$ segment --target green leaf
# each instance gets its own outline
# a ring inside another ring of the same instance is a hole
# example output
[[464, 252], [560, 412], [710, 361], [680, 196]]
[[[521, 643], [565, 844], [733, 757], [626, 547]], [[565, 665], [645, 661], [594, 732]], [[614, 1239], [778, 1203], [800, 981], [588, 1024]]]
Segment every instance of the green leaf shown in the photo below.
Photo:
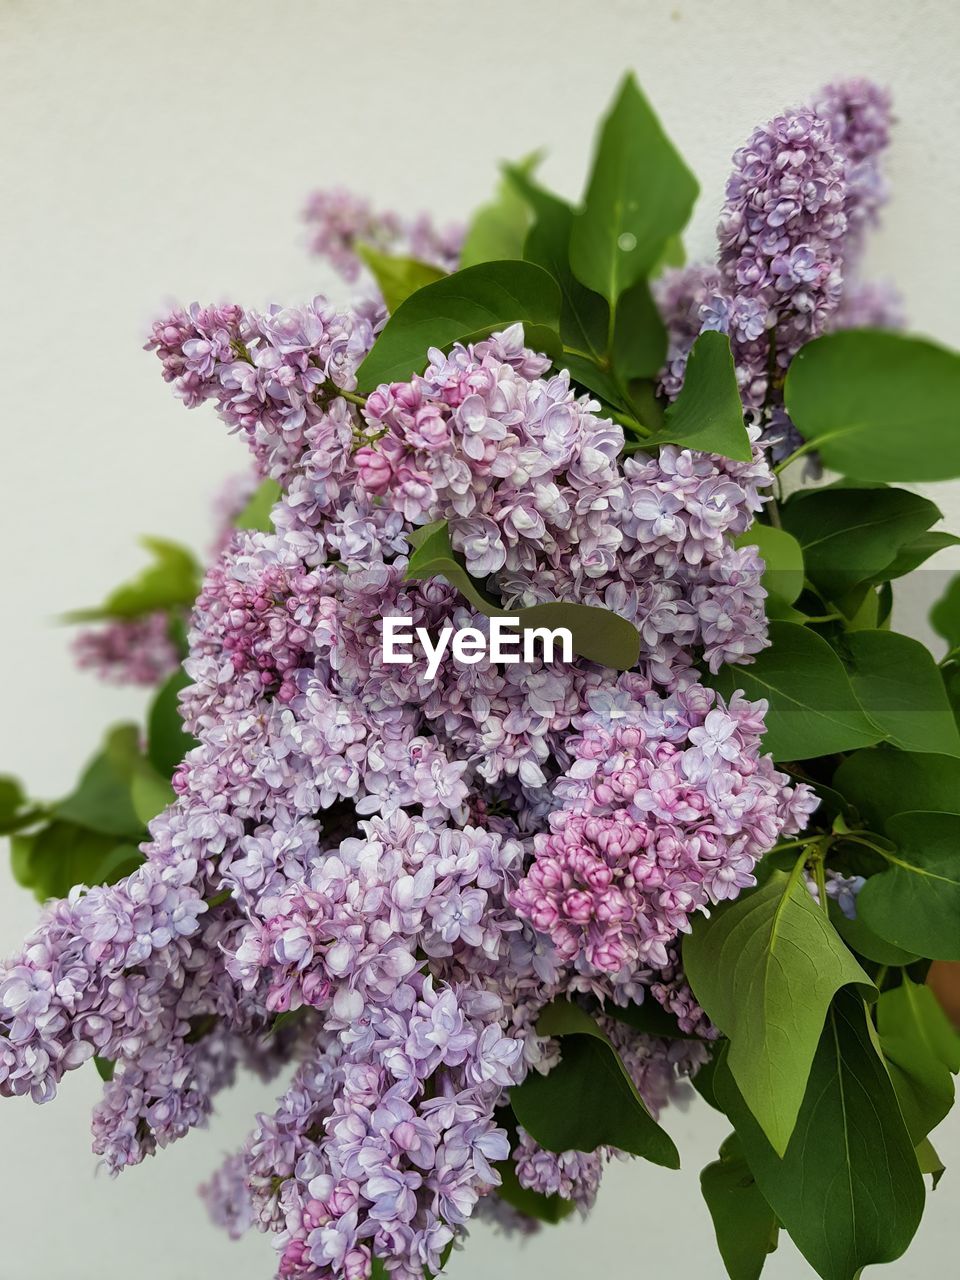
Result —
[[538, 1035], [562, 1037], [561, 1060], [545, 1077], [531, 1071], [524, 1082], [510, 1091], [510, 1101], [518, 1122], [546, 1149], [557, 1152], [570, 1150], [591, 1151], [608, 1144], [668, 1168], [679, 1168], [679, 1155], [670, 1137], [651, 1117], [615, 1049], [594, 1020], [577, 1005], [559, 999], [542, 1011], [537, 1026]]
[[857, 913], [875, 933], [899, 947], [929, 959], [960, 960], [960, 814], [914, 811], [895, 814], [886, 824], [887, 834], [897, 847], [895, 853], [883, 852], [888, 869], [869, 877], [857, 897]]
[[103, 749], [88, 766], [74, 792], [54, 808], [54, 816], [102, 834], [139, 840], [144, 837], [144, 825], [135, 812], [130, 792], [134, 769], [139, 756], [139, 731], [135, 725], [120, 725], [109, 732]]
[[157, 772], [147, 759], [140, 759], [137, 764], [132, 776], [130, 790], [133, 807], [138, 818], [144, 826], [176, 800], [173, 788], [168, 780]]
[[850, 991], [841, 992], [829, 1010], [794, 1133], [782, 1159], [774, 1152], [740, 1094], [731, 1073], [720, 1064], [716, 1079], [717, 1091], [741, 1141], [745, 1156], [762, 1194], [805, 1258], [823, 1280], [855, 1280], [864, 1266], [893, 1260], [902, 1254], [915, 1233], [923, 1209], [924, 1189], [916, 1155], [902, 1118], [891, 1081], [876, 1050], [862, 1001]]
[[919, 957], [898, 947], [879, 937], [867, 926], [859, 915], [851, 919], [844, 915], [833, 898], [827, 900], [830, 919], [842, 939], [851, 950], [875, 964], [896, 967], [901, 967], [914, 963]]
[[955, 757], [922, 753], [908, 753], [884, 747], [856, 752], [839, 765], [832, 784], [856, 809], [865, 823], [880, 832], [887, 819], [904, 811], [920, 810], [951, 813], [960, 808], [960, 762]]
[[694, 994], [715, 1025], [731, 1040], [726, 1062], [746, 1102], [775, 1150], [781, 1154], [786, 1150], [801, 1104], [827, 1011], [837, 990], [852, 983], [869, 993], [876, 991], [805, 886], [802, 857], [791, 874], [775, 870], [758, 890], [715, 908], [709, 917], [697, 916], [683, 944], [683, 968]]
[[[132, 869], [128, 846], [118, 846], [115, 838], [69, 822], [57, 820], [51, 823], [29, 838], [18, 837], [14, 860], [14, 870], [18, 882], [32, 890], [39, 901], [43, 902], [52, 897], [65, 897], [76, 884], [92, 885], [116, 880], [113, 852], [119, 847], [124, 849], [124, 865]], [[138, 862], [143, 857], [134, 849]]]
[[557, 1194], [547, 1195], [533, 1191], [520, 1185], [513, 1160], [507, 1160], [493, 1165], [501, 1179], [501, 1184], [496, 1193], [503, 1200], [519, 1212], [536, 1220], [554, 1225], [568, 1217], [575, 1209], [574, 1201], [564, 1199]]
[[558, 329], [561, 297], [557, 284], [545, 270], [528, 262], [503, 261], [485, 263], [456, 272], [424, 287], [408, 297], [391, 316], [357, 373], [358, 389], [365, 394], [384, 382], [405, 381], [426, 366], [429, 347], [446, 347], [455, 342], [471, 343], [520, 321], [525, 324], [527, 341], [535, 346], [546, 330]]
[[147, 754], [152, 766], [165, 778], [169, 778], [188, 752], [198, 744], [195, 738], [184, 731], [179, 709], [178, 693], [192, 683], [182, 668], [178, 668], [157, 691], [148, 713], [147, 728], [148, 747]]
[[575, 216], [570, 243], [570, 262], [576, 278], [614, 304], [625, 290], [650, 275], [671, 240], [686, 224], [698, 192], [698, 184], [670, 142], [632, 75], [627, 76], [602, 126], [582, 212]]
[[926, 499], [902, 489], [828, 487], [799, 493], [782, 505], [781, 516], [782, 526], [796, 537], [802, 548], [807, 574], [825, 599], [833, 600], [843, 596], [858, 584], [873, 581], [911, 543], [942, 516], [937, 507]]
[[841, 646], [855, 694], [870, 719], [882, 729], [890, 742], [902, 750], [960, 755], [960, 735], [939, 670], [932, 656], [922, 643], [905, 635], [885, 630], [859, 630], [843, 635]]
[[746, 531], [735, 538], [734, 543], [737, 547], [752, 546], [757, 548], [765, 566], [762, 583], [770, 598], [788, 606], [794, 603], [802, 591], [805, 573], [803, 552], [796, 539], [783, 529], [754, 522]]
[[274, 505], [280, 500], [281, 490], [279, 482], [267, 477], [259, 485], [241, 512], [234, 518], [233, 525], [238, 529], [273, 533], [273, 525], [270, 518]]
[[875, 584], [883, 584], [911, 573], [941, 550], [954, 546], [960, 545], [960, 537], [943, 531], [928, 531], [902, 547], [893, 561], [877, 573], [870, 581]]
[[93, 1061], [98, 1074], [103, 1082], [109, 1082], [113, 1079], [116, 1063], [114, 1061], [97, 1056], [94, 1056]]
[[881, 1047], [912, 1142], [918, 1146], [947, 1114], [953, 1105], [955, 1089], [952, 1076], [960, 1069], [960, 1041], [930, 988], [914, 983], [905, 974], [900, 986], [883, 992], [876, 1004], [877, 1027]]
[[44, 807], [30, 802], [27, 798], [18, 779], [9, 775], [0, 775], [0, 835], [10, 835], [36, 823], [47, 813]]
[[616, 305], [611, 360], [617, 376], [623, 383], [638, 378], [655, 377], [664, 364], [667, 351], [666, 330], [647, 281], [643, 278], [622, 294]]
[[956, 574], [951, 580], [945, 591], [930, 611], [930, 623], [936, 633], [946, 640], [950, 650], [960, 647], [960, 574]]
[[585, 354], [590, 362], [602, 361], [605, 357], [609, 325], [609, 307], [605, 299], [583, 285], [574, 277], [569, 264], [569, 244], [574, 214], [569, 204], [532, 181], [528, 174], [513, 166], [506, 169], [507, 177], [531, 207], [535, 219], [525, 241], [524, 258], [548, 271], [561, 289], [560, 335], [565, 344]]
[[[490, 261], [522, 258], [526, 236], [531, 222], [529, 206], [514, 184], [508, 171], [504, 175], [494, 200], [480, 208], [474, 215], [465, 237], [459, 261], [460, 269]], [[508, 168], [529, 177], [540, 159], [539, 153]]]
[[199, 591], [201, 571], [193, 555], [188, 549], [166, 540], [152, 537], [143, 537], [140, 542], [154, 556], [154, 562], [136, 579], [119, 587], [109, 595], [102, 606], [74, 611], [65, 615], [65, 620], [71, 622], [97, 621], [112, 618], [130, 619], [161, 610], [186, 609], [192, 605]]
[[121, 844], [115, 846], [100, 857], [91, 867], [88, 874], [82, 879], [91, 884], [114, 884], [128, 876], [144, 862], [144, 855], [137, 846], [130, 844]]
[[669, 443], [746, 462], [752, 459], [752, 448], [744, 423], [743, 411], [728, 337], [715, 331], [699, 334], [689, 356], [683, 386], [677, 399], [667, 408], [663, 427], [642, 442], [642, 447]]
[[815, 445], [826, 467], [868, 481], [917, 481], [945, 479], [960, 475], [960, 356], [927, 340], [876, 330], [847, 330], [820, 337], [801, 349], [791, 363], [785, 382], [786, 409], [803, 438]]
[[775, 621], [769, 625], [770, 647], [760, 652], [750, 665], [725, 666], [710, 682], [727, 699], [739, 688], [748, 698], [769, 700], [763, 747], [777, 760], [802, 760], [873, 744], [883, 736], [861, 708], [841, 660], [824, 638], [796, 623]]
[[368, 245], [357, 243], [356, 251], [373, 275], [382, 294], [388, 311], [392, 314], [406, 299], [419, 290], [444, 278], [447, 273], [432, 265], [410, 257], [387, 255]]
[[405, 575], [407, 579], [427, 579], [440, 575], [458, 589], [477, 610], [489, 617], [517, 617], [519, 629], [566, 627], [571, 633], [573, 651], [584, 658], [620, 670], [630, 670], [638, 661], [640, 638], [635, 627], [619, 615], [604, 608], [564, 602], [553, 602], [517, 609], [503, 609], [486, 596], [467, 572], [462, 559], [451, 547], [447, 522], [439, 521], [421, 530]]
[[718, 1246], [726, 1271], [731, 1280], [759, 1280], [766, 1258], [777, 1246], [779, 1227], [775, 1216], [761, 1194], [744, 1156], [736, 1134], [732, 1134], [720, 1148], [720, 1158], [703, 1169], [700, 1176], [701, 1190], [712, 1219]]
[[922, 1142], [917, 1145], [916, 1154], [919, 1166], [922, 1174], [931, 1176], [932, 1184], [932, 1190], [936, 1190], [938, 1184], [945, 1171], [945, 1166], [929, 1139], [925, 1138]]

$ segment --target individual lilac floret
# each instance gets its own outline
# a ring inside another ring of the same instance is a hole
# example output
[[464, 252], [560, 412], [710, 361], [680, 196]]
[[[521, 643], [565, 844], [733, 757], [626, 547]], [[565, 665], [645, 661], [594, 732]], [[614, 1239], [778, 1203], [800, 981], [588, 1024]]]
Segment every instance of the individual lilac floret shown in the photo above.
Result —
[[93, 670], [99, 678], [113, 684], [134, 684], [152, 686], [164, 681], [179, 665], [180, 655], [171, 635], [171, 617], [166, 611], [158, 611], [138, 618], [112, 620], [97, 627], [82, 630], [73, 638], [72, 647], [75, 660], [79, 668]]
[[[826, 894], [828, 898], [834, 900], [842, 913], [848, 920], [855, 920], [857, 915], [856, 904], [857, 898], [865, 882], [865, 877], [858, 875], [847, 876], [829, 868], [825, 871]], [[814, 878], [808, 874], [806, 878], [807, 887], [818, 904], [820, 900], [819, 888]]]

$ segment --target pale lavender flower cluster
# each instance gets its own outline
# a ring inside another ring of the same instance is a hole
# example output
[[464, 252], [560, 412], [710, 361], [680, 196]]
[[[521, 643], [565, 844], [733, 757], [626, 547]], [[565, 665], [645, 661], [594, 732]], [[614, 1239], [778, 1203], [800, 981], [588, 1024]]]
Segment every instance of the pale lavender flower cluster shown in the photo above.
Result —
[[146, 349], [157, 351], [163, 366], [163, 375], [189, 408], [213, 399], [229, 429], [246, 434], [262, 473], [282, 480], [299, 455], [306, 432], [324, 418], [323, 401], [339, 390], [351, 390], [356, 384], [355, 373], [384, 315], [378, 305], [369, 301], [353, 311], [339, 311], [320, 297], [300, 308], [271, 307], [265, 312], [245, 311], [236, 305], [178, 310], [154, 324]]
[[775, 420], [764, 438], [777, 458], [800, 442], [781, 407], [781, 386], [786, 369], [801, 345], [826, 330], [872, 324], [895, 328], [902, 323], [899, 299], [889, 287], [863, 284], [854, 280], [866, 229], [874, 224], [887, 192], [879, 161], [890, 139], [890, 94], [867, 80], [854, 80], [824, 88], [811, 105], [788, 113], [757, 129], [736, 155], [718, 228], [719, 251], [716, 264], [696, 265], [665, 273], [658, 284], [658, 300], [669, 335], [668, 360], [660, 376], [661, 391], [672, 399], [680, 392], [687, 356], [698, 333], [717, 329], [730, 335], [744, 406]]
[[[51, 1097], [63, 1072], [94, 1056], [116, 1063], [94, 1121], [95, 1148], [116, 1172], [203, 1123], [239, 1063], [268, 1067], [294, 1053], [303, 1063], [289, 1090], [206, 1192], [215, 1213], [234, 1232], [250, 1222], [275, 1234], [282, 1278], [368, 1280], [376, 1258], [399, 1280], [435, 1273], [512, 1152], [498, 1113], [529, 1070], [549, 1071], [563, 1048], [536, 1035], [538, 1012], [553, 998], [589, 999], [595, 1007], [658, 1000], [694, 1035], [711, 1033], [677, 971], [676, 940], [691, 911], [749, 884], [756, 859], [809, 814], [813, 793], [790, 784], [760, 753], [763, 705], [724, 701], [698, 683], [693, 664], [746, 659], [766, 642], [759, 559], [730, 540], [748, 527], [771, 475], [761, 455], [743, 465], [672, 447], [620, 463], [623, 435], [513, 330], [432, 360], [424, 377], [378, 389], [365, 406], [343, 397], [376, 330], [375, 312], [339, 313], [318, 299], [306, 308], [249, 313], [238, 307], [181, 310], [156, 326], [150, 344], [188, 405], [211, 401], [285, 491], [272, 512], [273, 532], [234, 531], [207, 576], [190, 625], [183, 720], [198, 742], [174, 775], [176, 802], [151, 824], [144, 866], [116, 887], [79, 890], [50, 908], [23, 951], [0, 974], [0, 1092]], [[444, 515], [473, 572], [488, 573], [508, 603], [553, 597], [606, 605], [635, 620], [644, 638], [640, 667], [626, 676], [588, 662], [460, 665], [448, 654], [432, 681], [422, 656], [401, 667], [383, 661], [382, 617], [402, 614], [416, 626], [487, 625], [448, 583], [405, 581], [412, 528]], [[702, 1045], [652, 1040], [612, 1022], [609, 1033], [654, 1111], [702, 1058]], [[531, 1180], [589, 1199], [598, 1161], [584, 1156], [557, 1166], [525, 1149], [517, 1158]]]
[[[212, 1215], [234, 1236], [253, 1226], [274, 1235], [280, 1280], [369, 1280], [379, 1263], [397, 1280], [436, 1274], [476, 1211], [524, 1231], [531, 1224], [495, 1196], [506, 1160], [521, 1187], [588, 1210], [613, 1150], [548, 1152], [510, 1117], [510, 1090], [563, 1060], [564, 1042], [537, 1035], [539, 1013], [552, 1000], [576, 1000], [595, 1015], [652, 1115], [682, 1094], [716, 1033], [682, 976], [678, 944], [694, 913], [752, 886], [757, 862], [783, 836], [802, 831], [817, 801], [761, 754], [765, 704], [722, 698], [701, 682], [696, 668], [748, 661], [767, 644], [761, 559], [742, 541], [773, 480], [762, 442], [787, 452], [793, 429], [782, 406], [782, 376], [800, 344], [834, 326], [892, 322], [897, 299], [850, 276], [885, 192], [878, 160], [889, 139], [890, 98], [864, 80], [826, 88], [812, 106], [777, 117], [737, 151], [720, 222], [718, 262], [666, 273], [657, 286], [671, 345], [659, 387], [670, 400], [681, 391], [689, 349], [704, 329], [729, 334], [754, 454], [743, 464], [670, 445], [624, 459], [624, 432], [525, 342], [522, 326], [427, 355], [425, 373], [357, 396], [357, 371], [387, 316], [370, 298], [342, 311], [320, 296], [301, 307], [190, 306], [157, 322], [147, 345], [188, 408], [209, 402], [283, 491], [266, 533], [231, 528], [252, 480], [226, 498], [214, 556], [191, 619], [182, 719], [198, 742], [174, 774], [175, 802], [151, 823], [143, 866], [115, 887], [79, 888], [47, 909], [23, 948], [0, 972], [0, 1093], [52, 1098], [64, 1073], [94, 1058], [109, 1077], [93, 1118], [94, 1149], [114, 1174], [203, 1124], [240, 1066], [270, 1078], [291, 1060], [299, 1064], [288, 1088], [203, 1191]], [[413, 531], [442, 518], [469, 572], [510, 608], [561, 599], [609, 608], [635, 624], [642, 640], [639, 665], [622, 674], [589, 662], [459, 665], [448, 653], [431, 679], [423, 656], [397, 667], [382, 656], [383, 616], [396, 614], [425, 629], [490, 625], [445, 580], [407, 581]], [[359, 244], [453, 269], [463, 232], [380, 212], [342, 191], [322, 191], [306, 209], [314, 249], [350, 280], [360, 273]], [[154, 682], [176, 664], [165, 619], [147, 617], [77, 642], [84, 663]], [[629, 1025], [646, 1000], [665, 1008], [685, 1038], [650, 1038]], [[862, 880], [829, 872], [826, 891], [850, 917]]]
[[566, 372], [547, 376], [548, 360], [524, 351], [522, 329], [518, 325], [501, 335], [467, 347], [456, 344], [448, 356], [434, 350], [424, 376], [377, 390], [368, 400], [364, 415], [376, 438], [357, 452], [358, 489], [369, 501], [379, 499], [411, 525], [447, 517], [454, 549], [460, 551], [472, 576], [494, 576], [507, 607], [565, 598], [612, 608], [635, 623], [643, 636], [645, 656], [664, 674], [681, 652], [701, 647], [711, 668], [755, 654], [766, 643], [759, 561], [753, 549], [735, 550], [730, 537], [746, 530], [762, 503], [761, 491], [772, 482], [761, 452], [747, 465], [668, 446], [655, 457], [639, 453], [622, 465], [623, 429], [595, 416], [596, 402], [573, 392]]
[[355, 281], [360, 275], [362, 263], [356, 249], [359, 243], [378, 251], [406, 255], [449, 272], [456, 267], [464, 237], [464, 228], [454, 224], [438, 228], [426, 213], [408, 221], [392, 211], [375, 211], [368, 201], [342, 188], [317, 190], [310, 196], [303, 215], [309, 229], [311, 251], [325, 259], [346, 281]]
[[98, 677], [110, 683], [153, 686], [161, 682], [175, 670], [180, 660], [180, 655], [171, 635], [171, 617], [164, 609], [132, 619], [115, 619], [97, 626], [81, 630], [73, 639], [72, 646], [74, 658], [79, 669], [91, 669]]
[[829, 125], [832, 138], [843, 155], [846, 192], [843, 209], [849, 226], [844, 255], [848, 268], [862, 249], [864, 231], [876, 223], [879, 209], [888, 199], [888, 186], [879, 162], [880, 155], [888, 147], [893, 120], [891, 93], [886, 89], [861, 77], [823, 87], [812, 106], [815, 113]]

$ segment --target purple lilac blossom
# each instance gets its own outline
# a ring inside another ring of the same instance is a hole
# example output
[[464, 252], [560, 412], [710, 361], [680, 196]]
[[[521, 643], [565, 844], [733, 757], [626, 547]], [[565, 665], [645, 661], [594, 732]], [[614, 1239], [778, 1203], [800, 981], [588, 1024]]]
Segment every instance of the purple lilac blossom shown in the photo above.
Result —
[[357, 244], [364, 244], [378, 251], [411, 257], [449, 272], [456, 268], [464, 236], [464, 228], [453, 224], [439, 229], [425, 212], [410, 221], [391, 211], [375, 212], [368, 201], [342, 188], [317, 190], [309, 197], [303, 217], [309, 227], [311, 252], [325, 259], [347, 281], [356, 281], [362, 271], [362, 262], [356, 251]]
[[152, 686], [162, 682], [179, 666], [180, 655], [171, 635], [171, 617], [167, 611], [160, 610], [137, 618], [111, 620], [103, 624], [78, 631], [72, 642], [73, 657], [79, 669], [91, 669], [101, 679], [110, 683]]
[[[694, 910], [740, 892], [762, 852], [803, 825], [816, 800], [760, 754], [764, 704], [722, 699], [699, 683], [694, 662], [748, 661], [766, 642], [757, 553], [731, 545], [760, 508], [771, 474], [759, 449], [747, 465], [671, 447], [621, 462], [622, 432], [525, 345], [520, 327], [431, 359], [425, 376], [378, 389], [363, 408], [344, 398], [383, 314], [337, 311], [318, 298], [307, 307], [251, 313], [235, 306], [179, 311], [156, 325], [150, 345], [188, 406], [210, 401], [284, 490], [268, 532], [234, 530], [207, 575], [191, 621], [182, 717], [199, 742], [174, 774], [175, 803], [151, 823], [144, 866], [116, 887], [79, 890], [49, 908], [22, 952], [0, 974], [0, 1092], [51, 1098], [63, 1074], [95, 1054], [117, 1063], [94, 1118], [94, 1146], [114, 1173], [206, 1122], [216, 1097], [280, 1013], [294, 1015], [299, 1069], [289, 1089], [206, 1193], [215, 1213], [233, 1232], [250, 1222], [276, 1237], [279, 1277], [368, 1280], [375, 1256], [400, 1280], [436, 1273], [479, 1203], [496, 1189], [510, 1143], [496, 1113], [528, 1071], [549, 1071], [559, 1046], [536, 1035], [538, 1011], [555, 997], [586, 998], [607, 1008], [654, 998], [697, 1036], [713, 1034], [677, 970], [677, 941]], [[607, 605], [637, 622], [644, 642], [639, 668], [625, 676], [588, 662], [460, 666], [448, 656], [432, 681], [423, 658], [398, 667], [382, 661], [382, 616], [405, 615], [417, 626], [487, 625], [447, 583], [405, 581], [411, 530], [438, 515], [449, 518], [455, 543], [511, 604], [554, 597]], [[651, 1041], [612, 1021], [608, 1029], [648, 1106], [660, 1108], [704, 1056], [702, 1043]], [[568, 1180], [585, 1203], [597, 1161], [585, 1157]]]

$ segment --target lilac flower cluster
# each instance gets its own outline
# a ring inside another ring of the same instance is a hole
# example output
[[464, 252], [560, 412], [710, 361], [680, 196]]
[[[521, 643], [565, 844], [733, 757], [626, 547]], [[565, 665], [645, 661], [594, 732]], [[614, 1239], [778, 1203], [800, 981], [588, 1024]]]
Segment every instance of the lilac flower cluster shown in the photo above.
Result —
[[764, 720], [757, 707], [736, 696], [725, 708], [701, 685], [681, 682], [675, 694], [661, 698], [642, 677], [627, 673], [610, 689], [588, 693], [584, 713], [573, 718], [579, 733], [566, 738], [570, 764], [553, 791], [563, 805], [549, 816], [549, 832], [534, 836], [534, 860], [512, 900], [520, 915], [552, 939], [559, 957], [569, 963], [583, 957], [592, 968], [615, 976], [641, 967], [664, 969], [671, 963], [667, 948], [688, 925], [688, 917], [701, 906], [733, 897], [753, 881], [753, 866], [780, 834], [802, 831], [816, 803], [809, 793], [785, 791], [785, 779], [758, 750]]
[[317, 190], [310, 197], [304, 211], [304, 218], [310, 230], [310, 246], [313, 252], [326, 260], [346, 281], [355, 281], [360, 274], [362, 264], [356, 250], [358, 244], [366, 245], [378, 251], [403, 254], [446, 271], [453, 270], [459, 258], [464, 235], [463, 227], [453, 224], [439, 229], [425, 212], [410, 221], [391, 211], [374, 211], [368, 201], [342, 188]]
[[566, 598], [609, 607], [629, 618], [641, 631], [647, 656], [663, 675], [683, 651], [701, 647], [711, 668], [755, 654], [766, 643], [758, 558], [752, 550], [736, 550], [729, 539], [749, 527], [771, 477], [760, 452], [746, 465], [667, 446], [655, 457], [639, 453], [622, 465], [623, 429], [595, 416], [596, 402], [573, 393], [566, 372], [547, 377], [548, 360], [525, 351], [520, 326], [467, 348], [456, 344], [448, 356], [434, 350], [424, 376], [377, 390], [363, 412], [375, 440], [358, 451], [359, 491], [370, 501], [378, 499], [411, 524], [447, 517], [454, 548], [462, 552], [469, 572], [480, 579], [494, 574], [506, 606]]
[[72, 648], [77, 666], [82, 669], [92, 669], [98, 677], [110, 683], [152, 686], [161, 682], [178, 667], [180, 656], [171, 634], [171, 618], [166, 611], [162, 610], [132, 619], [115, 619], [101, 625], [81, 630], [74, 638]]
[[[529, 1070], [549, 1071], [563, 1047], [536, 1036], [537, 1013], [552, 998], [585, 998], [617, 1006], [652, 998], [673, 1011], [688, 1032], [712, 1033], [677, 972], [675, 942], [696, 907], [737, 893], [778, 835], [801, 827], [813, 801], [760, 756], [763, 705], [723, 701], [696, 682], [692, 650], [714, 665], [754, 654], [765, 642], [759, 559], [730, 540], [747, 528], [771, 476], [761, 455], [742, 465], [671, 447], [621, 463], [622, 432], [525, 345], [519, 328], [432, 359], [425, 376], [378, 389], [364, 407], [344, 398], [377, 324], [374, 312], [338, 313], [318, 299], [304, 309], [190, 308], [156, 324], [150, 344], [187, 405], [210, 401], [284, 490], [269, 532], [234, 531], [207, 575], [192, 619], [183, 718], [199, 742], [174, 775], [177, 802], [152, 823], [145, 866], [115, 888], [80, 890], [53, 908], [0, 980], [0, 1091], [51, 1097], [63, 1072], [95, 1054], [116, 1064], [94, 1119], [95, 1148], [116, 1172], [206, 1121], [216, 1094], [249, 1059], [264, 1068], [295, 1052], [304, 1060], [290, 1089], [205, 1192], [216, 1216], [236, 1232], [249, 1222], [276, 1234], [280, 1277], [366, 1279], [377, 1257], [401, 1280], [433, 1273], [512, 1153], [497, 1111]], [[473, 573], [488, 574], [508, 602], [554, 597], [602, 603], [636, 620], [645, 641], [640, 669], [624, 676], [588, 663], [461, 666], [448, 657], [432, 682], [423, 659], [388, 667], [381, 653], [382, 616], [404, 614], [417, 626], [486, 625], [447, 583], [404, 581], [412, 527], [445, 515]], [[701, 1045], [648, 1040], [613, 1022], [610, 1035], [654, 1111], [700, 1060]], [[514, 1160], [521, 1182], [587, 1203], [599, 1177], [601, 1156], [548, 1156], [521, 1136]], [[264, 1053], [264, 1030], [281, 1014], [294, 1017], [273, 1039], [284, 1052]]]
[[[816, 802], [808, 787], [792, 785], [761, 752], [764, 704], [723, 699], [700, 683], [696, 666], [748, 661], [767, 643], [757, 548], [733, 545], [761, 508], [772, 477], [753, 425], [754, 458], [743, 464], [672, 446], [623, 459], [623, 431], [526, 344], [521, 326], [430, 356], [425, 373], [358, 397], [355, 375], [385, 316], [372, 302], [341, 312], [319, 297], [301, 308], [189, 307], [156, 323], [148, 345], [188, 407], [210, 402], [282, 490], [269, 531], [225, 531], [191, 617], [182, 718], [198, 742], [174, 774], [175, 803], [151, 823], [143, 867], [114, 888], [78, 889], [48, 910], [22, 951], [0, 974], [0, 1092], [51, 1098], [64, 1072], [95, 1056], [115, 1064], [94, 1117], [94, 1148], [115, 1173], [202, 1124], [239, 1065], [270, 1073], [291, 1056], [300, 1063], [289, 1088], [204, 1191], [212, 1212], [234, 1235], [252, 1225], [275, 1235], [280, 1278], [368, 1280], [377, 1259], [399, 1280], [435, 1274], [511, 1158], [519, 1185], [587, 1207], [611, 1152], [552, 1154], [502, 1123], [511, 1088], [562, 1059], [563, 1044], [537, 1035], [537, 1018], [548, 1001], [575, 998], [592, 1008], [654, 1115], [703, 1060], [711, 1028], [678, 969], [678, 940], [694, 912], [752, 885], [755, 863], [785, 833], [800, 831]], [[749, 362], [769, 339], [770, 315], [791, 316], [782, 341], [815, 331], [836, 283], [832, 257], [843, 223], [844, 166], [823, 121], [803, 113], [757, 135], [738, 162], [721, 268], [671, 281], [670, 330], [688, 345], [705, 324], [734, 334], [747, 404], [762, 402], [761, 375]], [[401, 667], [383, 661], [382, 617], [397, 614], [424, 628], [489, 625], [446, 581], [406, 581], [413, 530], [444, 518], [469, 570], [511, 607], [558, 599], [600, 605], [633, 620], [643, 640], [639, 667], [623, 675], [590, 662], [460, 665], [448, 654], [431, 680], [422, 656]], [[329, 193], [314, 204], [320, 247], [350, 272], [355, 240], [392, 246], [401, 224]], [[694, 1041], [650, 1039], [610, 1015], [649, 999], [665, 1007]], [[429, 229], [412, 227], [410, 250], [438, 262], [455, 248], [413, 244]]]
[[658, 284], [658, 299], [670, 337], [667, 361], [660, 378], [661, 389], [671, 400], [679, 393], [688, 352], [700, 331], [718, 329], [731, 337], [744, 406], [775, 421], [764, 443], [778, 445], [773, 455], [789, 452], [796, 439], [779, 401], [783, 375], [798, 347], [828, 329], [901, 322], [899, 300], [889, 288], [863, 284], [854, 279], [866, 229], [874, 223], [887, 194], [879, 159], [889, 140], [891, 117], [889, 93], [866, 80], [855, 80], [825, 87], [810, 106], [787, 113], [758, 128], [736, 153], [719, 222], [717, 262], [667, 272]]

